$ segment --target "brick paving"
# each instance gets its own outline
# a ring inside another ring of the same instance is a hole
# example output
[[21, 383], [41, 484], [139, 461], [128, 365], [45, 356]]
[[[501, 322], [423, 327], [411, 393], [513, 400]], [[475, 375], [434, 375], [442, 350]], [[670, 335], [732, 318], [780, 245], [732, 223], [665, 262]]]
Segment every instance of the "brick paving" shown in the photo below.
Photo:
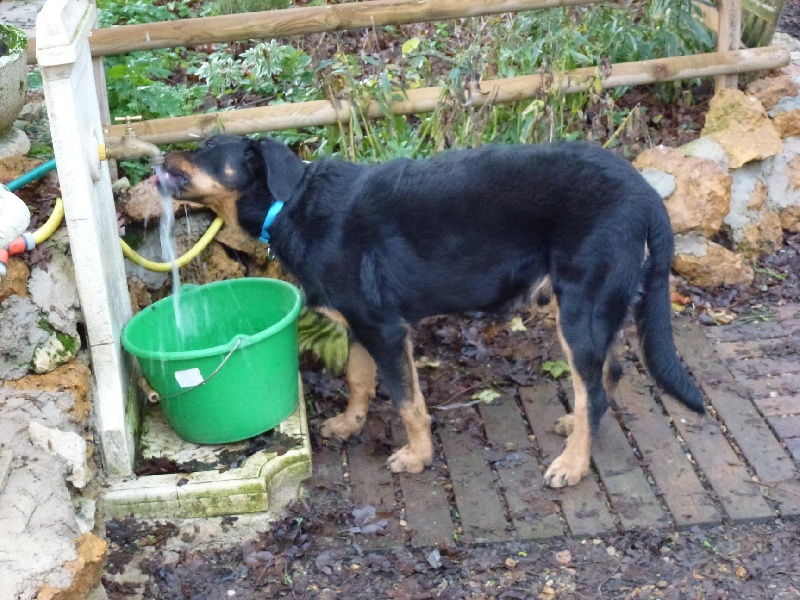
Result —
[[371, 504], [378, 510], [400, 516], [386, 534], [368, 543], [383, 548], [407, 543], [424, 547], [454, 539], [476, 543], [567, 536], [585, 537], [611, 532], [651, 528], [680, 528], [717, 523], [768, 522], [778, 517], [800, 515], [800, 305], [780, 306], [769, 321], [707, 328], [683, 318], [675, 321], [676, 344], [707, 399], [710, 413], [700, 418], [660, 392], [633, 362], [626, 362], [613, 413], [606, 414], [594, 445], [592, 473], [575, 487], [554, 491], [543, 486], [542, 471], [562, 449], [563, 439], [552, 431], [552, 423], [565, 412], [571, 392], [568, 382], [541, 381], [536, 386], [520, 387], [490, 404], [435, 413], [434, 435], [438, 452], [433, 466], [420, 475], [391, 475], [383, 464], [391, 446], [403, 443], [404, 433], [385, 406], [373, 413], [359, 443], [347, 443], [344, 448], [322, 447], [313, 455], [316, 475], [339, 487], [359, 505]]

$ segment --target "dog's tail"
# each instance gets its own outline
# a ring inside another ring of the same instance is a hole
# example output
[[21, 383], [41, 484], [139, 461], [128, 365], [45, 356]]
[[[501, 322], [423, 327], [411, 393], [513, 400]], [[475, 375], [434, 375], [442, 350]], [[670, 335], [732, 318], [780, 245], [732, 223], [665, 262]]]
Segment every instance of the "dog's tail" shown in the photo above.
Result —
[[669, 277], [674, 248], [673, 236], [668, 214], [665, 208], [661, 204], [652, 211], [647, 241], [649, 252], [644, 268], [643, 294], [634, 311], [643, 356], [646, 367], [658, 384], [674, 397], [690, 409], [699, 413], [704, 413], [704, 403], [700, 392], [677, 355], [672, 332], [671, 319], [671, 304], [669, 284]]

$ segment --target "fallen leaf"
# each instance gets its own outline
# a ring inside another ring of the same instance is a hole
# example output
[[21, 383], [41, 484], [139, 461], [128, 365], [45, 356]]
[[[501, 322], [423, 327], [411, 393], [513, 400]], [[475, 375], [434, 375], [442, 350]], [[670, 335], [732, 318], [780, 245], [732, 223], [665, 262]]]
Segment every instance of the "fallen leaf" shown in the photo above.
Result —
[[418, 48], [420, 44], [421, 40], [417, 37], [413, 37], [404, 42], [402, 46], [402, 53], [404, 57]]
[[427, 356], [423, 356], [414, 362], [417, 368], [428, 368], [435, 369], [441, 367], [441, 361], [439, 360], [431, 359]]
[[487, 404], [500, 397], [501, 395], [500, 393], [491, 389], [487, 389], [472, 395], [471, 398]]
[[572, 562], [572, 556], [570, 550], [563, 550], [556, 553], [555, 558], [556, 562], [561, 565], [566, 565]]
[[512, 318], [509, 324], [509, 330], [512, 332], [522, 332], [527, 331], [527, 327], [524, 324], [521, 317], [517, 316]]
[[745, 580], [749, 578], [749, 574], [746, 568], [745, 567], [740, 565], [736, 570], [735, 573], [736, 577], [740, 579], [741, 580]]

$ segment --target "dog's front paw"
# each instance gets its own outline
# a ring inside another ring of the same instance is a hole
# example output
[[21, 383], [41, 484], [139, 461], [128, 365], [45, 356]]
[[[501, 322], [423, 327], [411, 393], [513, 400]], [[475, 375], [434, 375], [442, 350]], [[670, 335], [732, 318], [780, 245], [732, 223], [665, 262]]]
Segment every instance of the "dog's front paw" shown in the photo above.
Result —
[[568, 414], [558, 419], [557, 419], [554, 425], [554, 432], [559, 435], [565, 436], [566, 437], [572, 434], [574, 429], [575, 419], [574, 414]]
[[352, 417], [346, 413], [342, 413], [323, 422], [320, 433], [323, 438], [337, 438], [342, 440], [346, 440], [351, 436], [359, 433], [363, 427], [366, 419], [363, 417]]
[[392, 472], [421, 473], [432, 461], [432, 449], [430, 452], [420, 451], [415, 452], [409, 444], [399, 449], [389, 457], [387, 463]]
[[565, 456], [566, 452], [554, 460], [545, 473], [544, 480], [547, 485], [553, 488], [558, 488], [575, 485], [579, 483], [581, 479], [589, 473], [589, 463], [577, 460], [571, 460], [569, 457]]

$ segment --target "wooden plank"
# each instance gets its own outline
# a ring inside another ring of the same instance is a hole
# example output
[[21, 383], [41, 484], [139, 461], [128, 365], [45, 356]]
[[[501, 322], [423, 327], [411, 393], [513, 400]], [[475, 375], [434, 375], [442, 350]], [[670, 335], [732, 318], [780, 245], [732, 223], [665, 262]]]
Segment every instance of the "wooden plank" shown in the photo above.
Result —
[[[680, 331], [678, 342], [684, 359], [708, 398], [760, 480], [779, 487], [770, 488], [769, 495], [778, 502], [782, 515], [800, 514], [800, 475], [793, 460], [762, 418], [749, 398], [749, 393], [717, 359], [715, 353], [700, 326], [688, 323]], [[752, 506], [761, 513], [763, 507]], [[740, 473], [741, 478], [749, 478]]]
[[785, 415], [800, 414], [800, 396], [769, 396], [765, 398], [757, 398], [753, 400], [763, 415], [768, 416], [778, 416]]
[[675, 524], [679, 527], [716, 523], [722, 521], [712, 499], [705, 490], [674, 434], [640, 374], [630, 368], [618, 386], [617, 401], [624, 424], [628, 428], [643, 456], [644, 461], [653, 477], [665, 502], [673, 517]]
[[[606, 497], [591, 473], [577, 485], [558, 490], [563, 515], [572, 534], [576, 536], [588, 536], [616, 531], [616, 524], [608, 508]], [[553, 423], [566, 413], [558, 397], [558, 389], [555, 383], [550, 381], [542, 381], [534, 387], [523, 387], [519, 389], [520, 398], [532, 429], [547, 465], [560, 454], [564, 444], [564, 438], [553, 432]]]
[[[457, 530], [452, 518], [448, 494], [444, 487], [447, 480], [440, 475], [440, 460], [436, 456], [431, 467], [418, 474], [400, 473], [399, 479], [408, 531], [413, 546], [435, 546], [451, 543]], [[393, 438], [398, 447], [405, 442], [405, 430], [399, 419], [393, 422]]]
[[326, 445], [313, 451], [312, 462], [313, 476], [328, 486], [333, 487], [349, 487], [344, 478], [344, 468], [345, 460], [342, 449], [333, 445]]
[[[614, 417], [607, 412], [601, 422], [600, 428], [592, 443], [592, 459], [597, 469], [610, 501], [613, 513], [616, 514], [625, 530], [639, 529], [666, 524], [667, 519], [644, 473], [639, 465], [639, 459], [635, 456], [624, 432]], [[563, 382], [563, 386], [572, 405], [574, 393], [570, 382]]]
[[393, 547], [404, 541], [404, 535], [399, 524], [399, 507], [396, 500], [392, 475], [386, 465], [387, 451], [392, 441], [386, 437], [384, 422], [376, 414], [370, 414], [366, 424], [360, 436], [360, 443], [354, 440], [347, 447], [350, 480], [355, 508], [361, 508], [368, 505], [374, 506], [376, 513], [384, 514], [388, 521], [385, 536], [374, 535], [362, 536], [357, 542], [366, 549], [372, 549]]
[[[345, 498], [351, 498], [351, 489], [344, 475], [345, 470], [344, 466], [345, 460], [343, 448], [338, 445], [325, 445], [312, 451], [312, 479], [306, 484], [311, 493], [322, 488], [331, 490]], [[341, 534], [339, 525], [331, 522], [325, 522], [321, 524], [321, 530], [317, 533], [320, 537], [335, 538]]]
[[795, 396], [800, 393], [800, 373], [786, 373], [778, 376], [770, 377], [766, 376], [758, 379], [750, 379], [745, 382], [748, 389], [755, 398], [783, 395]]
[[483, 457], [483, 446], [466, 432], [456, 432], [445, 420], [438, 429], [451, 479], [465, 540], [472, 542], [503, 541], [510, 540], [509, 525], [505, 517], [502, 499], [498, 492], [493, 472]]
[[777, 320], [773, 320], [761, 323], [742, 323], [726, 326], [706, 328], [707, 337], [718, 340], [721, 342], [751, 342], [754, 340], [761, 340], [781, 338], [782, 339], [786, 337], [788, 324]]
[[789, 451], [793, 457], [796, 462], [800, 463], [800, 438], [793, 438], [786, 440], [787, 446]]
[[768, 420], [770, 424], [780, 438], [787, 438], [800, 437], [800, 416], [796, 415], [784, 415], [786, 416], [770, 417]]
[[509, 512], [515, 531], [515, 539], [524, 540], [560, 536], [564, 533], [559, 515], [558, 506], [554, 499], [555, 492], [544, 487], [542, 471], [534, 453], [534, 448], [528, 437], [523, 418], [514, 397], [505, 395], [490, 404], [478, 407], [490, 446], [501, 453], [502, 458], [494, 463], [503, 488]]

